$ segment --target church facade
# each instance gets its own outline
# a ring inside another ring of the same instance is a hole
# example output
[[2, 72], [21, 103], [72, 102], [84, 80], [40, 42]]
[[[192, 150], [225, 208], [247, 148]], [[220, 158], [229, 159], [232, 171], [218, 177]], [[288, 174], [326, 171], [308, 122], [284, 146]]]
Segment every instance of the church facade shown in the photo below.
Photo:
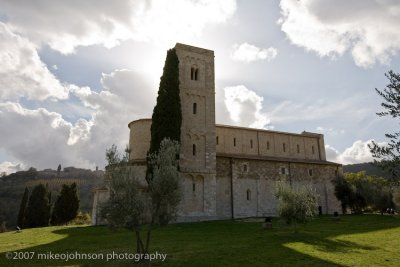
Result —
[[[178, 221], [190, 221], [269, 216], [277, 215], [278, 204], [275, 195], [275, 183], [283, 177], [293, 186], [310, 183], [317, 191], [320, 210], [325, 214], [341, 211], [340, 204], [334, 194], [333, 180], [342, 174], [342, 165], [326, 160], [323, 134], [304, 132], [299, 134], [215, 124], [215, 86], [214, 51], [177, 43], [175, 47], [179, 62], [180, 92], [182, 115], [180, 159], [180, 172], [184, 194], [179, 208]], [[129, 146], [131, 151], [129, 164], [145, 186], [146, 157], [150, 144], [150, 135], [151, 119], [138, 119], [128, 124], [130, 131]], [[93, 224], [99, 224], [98, 203], [107, 199], [108, 192], [106, 187], [95, 191], [93, 210]]]

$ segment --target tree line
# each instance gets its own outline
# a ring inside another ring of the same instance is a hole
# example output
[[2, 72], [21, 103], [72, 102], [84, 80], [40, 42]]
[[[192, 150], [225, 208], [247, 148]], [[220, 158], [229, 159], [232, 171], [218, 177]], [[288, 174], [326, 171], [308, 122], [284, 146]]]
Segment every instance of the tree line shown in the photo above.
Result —
[[47, 185], [39, 184], [32, 189], [32, 192], [26, 187], [22, 198], [17, 220], [17, 226], [21, 228], [28, 228], [43, 227], [51, 225], [60, 225], [68, 223], [77, 217], [80, 203], [77, 193], [77, 186], [75, 182], [70, 185], [63, 184], [60, 193], [52, 206], [52, 197]]
[[393, 196], [392, 191], [393, 183], [381, 177], [366, 175], [365, 170], [357, 173], [345, 173], [343, 177], [341, 177], [335, 181], [335, 195], [341, 202], [343, 213], [347, 213], [349, 208], [353, 213], [362, 213], [365, 211], [378, 211], [382, 213], [389, 209], [394, 209], [395, 205], [393, 201]]

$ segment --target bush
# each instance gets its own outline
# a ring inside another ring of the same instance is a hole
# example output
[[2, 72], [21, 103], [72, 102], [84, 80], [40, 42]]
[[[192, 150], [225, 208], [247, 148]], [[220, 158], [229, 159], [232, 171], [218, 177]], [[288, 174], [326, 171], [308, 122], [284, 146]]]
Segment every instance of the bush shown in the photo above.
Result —
[[310, 186], [301, 186], [293, 187], [284, 181], [278, 181], [276, 191], [276, 196], [279, 201], [279, 215], [289, 224], [293, 224], [295, 232], [297, 232], [297, 225], [306, 223], [315, 215], [317, 207], [317, 196], [315, 190]]
[[68, 224], [71, 225], [90, 225], [91, 223], [91, 215], [89, 213], [85, 213], [79, 212], [75, 218]]

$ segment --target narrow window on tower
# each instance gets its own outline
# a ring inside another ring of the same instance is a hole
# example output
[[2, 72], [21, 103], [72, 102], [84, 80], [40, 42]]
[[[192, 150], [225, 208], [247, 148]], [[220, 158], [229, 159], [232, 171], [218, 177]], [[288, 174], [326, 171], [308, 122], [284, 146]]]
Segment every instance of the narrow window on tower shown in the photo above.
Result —
[[246, 198], [249, 202], [251, 199], [251, 191], [248, 189], [246, 192]]
[[236, 146], [236, 138], [234, 138], [233, 141], [234, 146]]
[[191, 80], [194, 80], [195, 74], [195, 68], [192, 67], [191, 70]]
[[218, 146], [219, 142], [219, 138], [220, 137], [216, 136], [216, 143]]
[[268, 140], [267, 142], [267, 150], [271, 149], [270, 148], [270, 144]]
[[243, 166], [243, 172], [248, 172], [248, 166], [249, 165], [245, 164]]
[[309, 172], [309, 176], [313, 176], [313, 171], [314, 170], [310, 169], [307, 171]]
[[193, 103], [193, 114], [197, 114], [197, 103]]
[[192, 187], [193, 192], [195, 192], [196, 188], [196, 184], [194, 183], [193, 182]]
[[250, 147], [253, 148], [253, 140], [250, 140]]
[[198, 80], [199, 76], [199, 71], [197, 67], [195, 66], [193, 67], [191, 67], [191, 80]]
[[300, 153], [300, 146], [301, 145], [297, 144], [297, 153]]
[[193, 156], [197, 155], [196, 154], [196, 146], [197, 145], [193, 144], [192, 149]]
[[286, 145], [287, 144], [283, 143], [283, 152], [286, 152]]
[[315, 154], [315, 150], [313, 145], [312, 148], [312, 154]]

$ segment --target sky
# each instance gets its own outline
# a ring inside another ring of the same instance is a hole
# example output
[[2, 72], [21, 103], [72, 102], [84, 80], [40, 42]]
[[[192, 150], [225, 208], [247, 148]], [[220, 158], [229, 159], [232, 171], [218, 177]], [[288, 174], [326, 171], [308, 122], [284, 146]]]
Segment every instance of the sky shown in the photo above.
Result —
[[389, 83], [384, 74], [390, 70], [400, 73], [400, 2], [395, 0], [190, 0], [126, 0], [116, 1], [96, 0], [22, 1], [0, 0], [0, 171], [9, 173], [33, 167], [40, 169], [72, 166], [93, 169], [97, 166], [102, 170], [105, 165], [105, 150], [115, 143], [121, 151], [129, 142], [128, 123], [133, 120], [151, 117], [167, 50], [178, 42], [214, 50], [216, 79], [216, 123], [300, 133], [305, 130], [324, 134], [328, 160], [346, 164], [372, 161], [368, 146], [372, 140], [385, 145], [384, 133], [397, 131], [398, 126], [392, 119], [377, 117], [376, 112], [382, 111], [380, 98], [374, 88], [382, 89]]

